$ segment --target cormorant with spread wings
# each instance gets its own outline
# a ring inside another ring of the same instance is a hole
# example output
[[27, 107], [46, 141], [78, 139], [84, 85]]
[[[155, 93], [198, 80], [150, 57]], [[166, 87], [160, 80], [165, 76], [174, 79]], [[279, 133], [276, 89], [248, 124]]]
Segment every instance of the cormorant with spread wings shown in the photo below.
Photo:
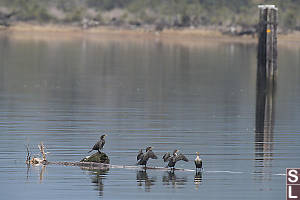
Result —
[[164, 155], [163, 158], [164, 162], [169, 162], [167, 166], [165, 167], [171, 167], [174, 171], [175, 167], [176, 162], [177, 162], [181, 160], [186, 161], [184, 162], [188, 162], [188, 159], [182, 154], [176, 154], [180, 151], [176, 149], [176, 150], [173, 151], [173, 155], [171, 156], [169, 152]]
[[149, 158], [153, 159], [157, 159], [157, 156], [153, 153], [152, 148], [153, 147], [147, 147], [146, 150], [145, 155], [142, 150], [142, 149], [140, 150], [138, 155], [137, 156], [137, 165], [144, 165], [145, 167], [146, 170], [147, 161], [148, 163]]

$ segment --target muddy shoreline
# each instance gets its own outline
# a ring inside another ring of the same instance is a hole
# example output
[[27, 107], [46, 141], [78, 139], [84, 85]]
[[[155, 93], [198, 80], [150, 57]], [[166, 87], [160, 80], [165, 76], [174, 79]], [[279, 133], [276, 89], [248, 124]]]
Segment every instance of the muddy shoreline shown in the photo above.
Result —
[[[49, 39], [77, 39], [82, 38], [97, 39], [101, 38], [102, 39], [118, 38], [134, 40], [138, 39], [147, 40], [156, 40], [168, 42], [183, 43], [188, 43], [195, 44], [195, 42], [207, 42], [246, 43], [257, 43], [257, 37], [248, 35], [240, 36], [223, 35], [219, 30], [211, 28], [201, 28], [193, 29], [189, 28], [181, 29], [166, 29], [160, 32], [148, 30], [141, 28], [131, 29], [127, 29], [115, 27], [102, 26], [85, 29], [80, 28], [82, 27], [67, 25], [57, 25], [53, 24], [49, 25], [42, 25], [19, 23], [6, 28], [0, 26], [0, 35], [6, 35], [10, 37], [22, 38]], [[300, 31], [295, 31], [287, 34], [278, 34], [278, 45], [291, 45], [296, 44], [300, 45]]]

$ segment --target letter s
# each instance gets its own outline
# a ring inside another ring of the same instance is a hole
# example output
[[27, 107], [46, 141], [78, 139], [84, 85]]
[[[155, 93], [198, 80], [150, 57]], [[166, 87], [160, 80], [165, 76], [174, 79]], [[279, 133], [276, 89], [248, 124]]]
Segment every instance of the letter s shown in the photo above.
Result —
[[288, 174], [290, 177], [289, 176], [288, 181], [292, 183], [296, 183], [298, 181], [297, 170], [289, 170]]

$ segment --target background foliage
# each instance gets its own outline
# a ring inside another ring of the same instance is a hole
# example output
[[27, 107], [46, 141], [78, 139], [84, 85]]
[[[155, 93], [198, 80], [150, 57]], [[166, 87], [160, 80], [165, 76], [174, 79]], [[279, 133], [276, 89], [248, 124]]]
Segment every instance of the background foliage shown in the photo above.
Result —
[[15, 20], [24, 21], [36, 21], [42, 23], [47, 23], [51, 22], [58, 23], [81, 23], [83, 19], [92, 20], [96, 21], [103, 25], [152, 25], [162, 24], [171, 27], [177, 26], [181, 27], [186, 26], [192, 26], [196, 27], [209, 25], [228, 26], [236, 25], [247, 26], [257, 24], [258, 12], [257, 4], [274, 4], [278, 6], [279, 10], [279, 26], [285, 28], [300, 30], [300, 0], [286, 0], [282, 1], [266, 0], [262, 1], [254, 0], [0, 0], [0, 11], [11, 12], [16, 12]]

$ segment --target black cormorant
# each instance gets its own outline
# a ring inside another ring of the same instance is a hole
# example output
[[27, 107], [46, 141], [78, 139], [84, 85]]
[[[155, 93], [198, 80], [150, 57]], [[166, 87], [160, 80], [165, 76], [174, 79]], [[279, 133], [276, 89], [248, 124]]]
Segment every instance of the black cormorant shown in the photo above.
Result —
[[188, 159], [182, 154], [176, 154], [180, 151], [176, 149], [176, 150], [173, 151], [173, 155], [171, 156], [169, 152], [164, 155], [163, 158], [164, 162], [168, 162], [167, 161], [169, 162], [167, 166], [165, 167], [170, 167], [174, 170], [175, 169], [175, 165], [177, 161], [184, 160], [182, 161], [188, 162]]
[[100, 153], [100, 150], [102, 150], [104, 146], [105, 142], [105, 137], [108, 135], [105, 134], [101, 136], [100, 139], [93, 147], [88, 153], [93, 152], [91, 151], [96, 150]]
[[142, 149], [140, 150], [138, 155], [137, 156], [137, 165], [144, 165], [146, 170], [146, 165], [149, 159], [149, 158], [156, 159], [157, 159], [157, 157], [152, 151], [152, 147], [147, 147], [146, 150], [145, 155], [142, 151]]
[[197, 155], [194, 161], [195, 162], [196, 170], [197, 173], [197, 169], [203, 170], [201, 169], [203, 169], [202, 166], [202, 160], [199, 156], [199, 152], [196, 152]]
[[144, 154], [143, 155], [143, 150], [141, 148], [137, 156], [137, 161], [138, 161], [142, 158]]

